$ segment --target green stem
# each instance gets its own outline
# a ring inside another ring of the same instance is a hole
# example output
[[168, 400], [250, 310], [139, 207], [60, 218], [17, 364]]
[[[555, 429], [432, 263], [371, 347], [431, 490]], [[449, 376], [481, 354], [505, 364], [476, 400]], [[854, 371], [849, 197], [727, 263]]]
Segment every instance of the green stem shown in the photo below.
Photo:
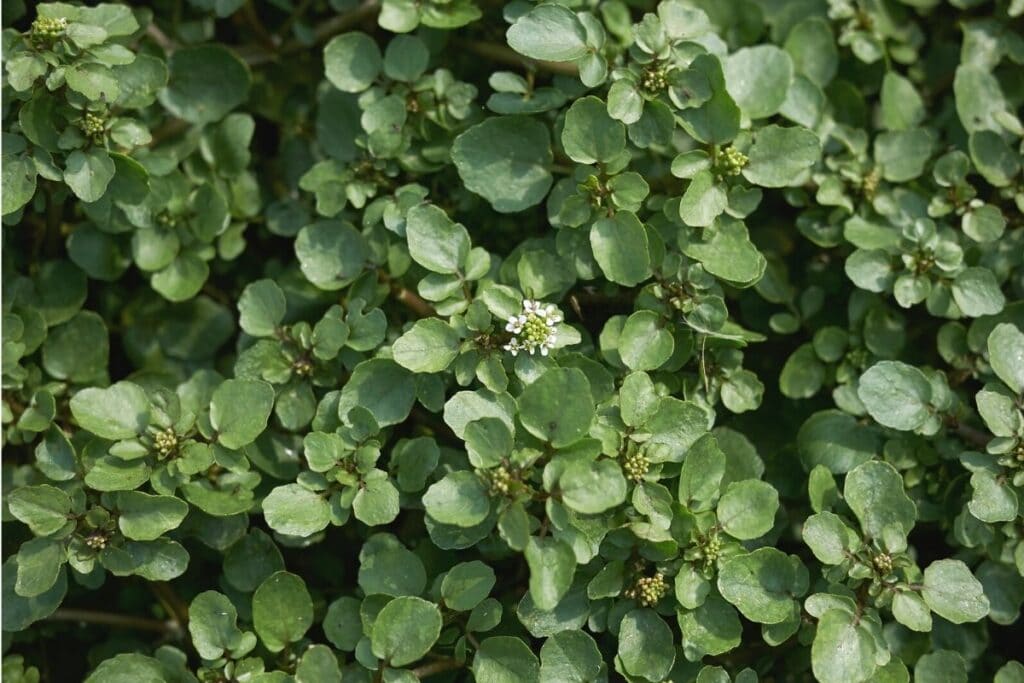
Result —
[[163, 621], [147, 618], [89, 610], [69, 608], [59, 608], [46, 619], [52, 621], [66, 621], [106, 625], [116, 627], [170, 634], [177, 631], [175, 623], [171, 621]]

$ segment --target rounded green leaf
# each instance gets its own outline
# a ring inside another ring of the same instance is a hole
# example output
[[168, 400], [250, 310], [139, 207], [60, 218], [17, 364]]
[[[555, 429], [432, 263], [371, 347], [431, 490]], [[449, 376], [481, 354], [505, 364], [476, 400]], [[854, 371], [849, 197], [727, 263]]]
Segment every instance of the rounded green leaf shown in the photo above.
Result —
[[758, 130], [754, 137], [754, 144], [748, 152], [748, 164], [742, 169], [743, 176], [752, 183], [769, 188], [785, 187], [798, 181], [820, 157], [820, 144], [817, 136], [811, 131], [800, 126], [782, 127], [773, 124]]
[[595, 462], [578, 459], [570, 462], [565, 468], [559, 480], [559, 487], [562, 492], [562, 500], [569, 508], [584, 514], [597, 514], [618, 506], [625, 501], [627, 484], [619, 464], [611, 459], [602, 459]]
[[590, 244], [596, 261], [607, 278], [612, 281], [627, 286], [634, 286], [651, 276], [651, 265], [646, 230], [634, 213], [626, 211], [619, 211], [614, 216], [601, 218], [594, 223], [590, 232]]
[[166, 89], [161, 92], [160, 98], [165, 107], [177, 116], [191, 123], [204, 124], [218, 121], [236, 107], [248, 100], [251, 81], [249, 69], [232, 51], [219, 44], [204, 44], [193, 46], [186, 46], [176, 50], [168, 59], [169, 79]]
[[224, 382], [214, 391], [210, 405], [210, 421], [217, 434], [218, 442], [227, 448], [236, 449], [251, 443], [265, 430], [274, 402], [274, 391], [271, 385], [260, 380], [248, 379], [231, 379]]
[[390, 601], [378, 614], [373, 623], [371, 642], [373, 653], [391, 666], [404, 666], [420, 659], [429, 651], [439, 636], [442, 624], [441, 612], [436, 605], [418, 597], [404, 596]]
[[255, 630], [266, 648], [272, 652], [279, 652], [287, 645], [297, 642], [302, 638], [313, 623], [313, 603], [302, 579], [291, 573], [280, 571], [267, 578], [254, 593], [252, 600], [252, 618]]
[[115, 172], [115, 165], [109, 154], [105, 150], [93, 147], [87, 150], [74, 150], [67, 158], [63, 177], [65, 182], [80, 200], [87, 202], [95, 202], [103, 196]]
[[638, 609], [627, 613], [622, 619], [619, 628], [618, 655], [626, 672], [631, 675], [657, 681], [663, 680], [671, 669], [675, 659], [672, 633], [668, 626], [653, 609]]
[[852, 681], [866, 682], [871, 679], [877, 668], [878, 643], [865, 626], [860, 625], [854, 615], [844, 610], [833, 609], [820, 616], [811, 651], [812, 668], [815, 676], [820, 683], [848, 683]]
[[993, 372], [1017, 395], [1024, 393], [1024, 334], [1016, 327], [1008, 323], [1001, 323], [993, 328], [987, 340], [987, 347], [989, 354], [989, 359]]
[[400, 365], [414, 372], [423, 373], [440, 372], [447, 368], [458, 354], [460, 343], [459, 335], [449, 324], [437, 318], [427, 318], [416, 322], [412, 328], [395, 341], [392, 348], [394, 360]]
[[746, 116], [753, 119], [766, 117], [776, 113], [785, 101], [787, 92], [793, 79], [793, 64], [789, 55], [779, 48], [771, 45], [759, 45], [754, 47], [741, 48], [728, 57], [724, 65], [725, 82], [729, 93]]
[[522, 639], [509, 636], [497, 636], [483, 640], [473, 659], [472, 669], [475, 680], [481, 683], [535, 683], [539, 675], [539, 664], [536, 656]]
[[406, 217], [406, 236], [411, 257], [425, 268], [436, 273], [447, 274], [455, 274], [464, 270], [469, 254], [471, 245], [469, 235], [465, 227], [452, 221], [442, 209], [431, 204], [422, 204], [410, 209]]
[[136, 491], [122, 491], [117, 494], [118, 525], [122, 533], [128, 538], [141, 541], [155, 540], [164, 534], [178, 527], [188, 513], [188, 505], [177, 497], [162, 495], [151, 495]]
[[1006, 301], [993, 272], [987, 268], [981, 267], [970, 267], [958, 274], [952, 283], [952, 292], [954, 300], [963, 313], [969, 317], [979, 317], [985, 315], [994, 315], [1002, 311]]
[[740, 540], [750, 540], [764, 535], [772, 528], [779, 502], [778, 493], [769, 483], [757, 480], [747, 480], [730, 484], [718, 502], [717, 513], [719, 522], [727, 533]]
[[472, 527], [486, 519], [490, 512], [490, 501], [487, 489], [481, 478], [471, 471], [460, 470], [449, 473], [442, 479], [429, 487], [423, 497], [423, 505], [428, 515], [439, 522], [462, 527]]
[[576, 100], [566, 113], [561, 139], [566, 154], [577, 163], [588, 164], [612, 161], [625, 150], [625, 125], [609, 116], [606, 104], [596, 97], [591, 96]]
[[441, 585], [441, 593], [445, 606], [456, 611], [470, 611], [486, 598], [494, 586], [496, 581], [495, 573], [491, 567], [477, 560], [456, 565], [446, 573]]
[[717, 583], [720, 592], [724, 598], [738, 608], [743, 615], [752, 621], [764, 624], [776, 624], [787, 620], [792, 613], [794, 603], [793, 596], [796, 573], [790, 557], [775, 548], [765, 547], [750, 553], [732, 557], [720, 562]]
[[631, 369], [639, 371], [656, 370], [669, 360], [675, 348], [674, 338], [666, 323], [657, 313], [647, 310], [641, 310], [630, 315], [620, 333], [618, 350], [624, 364]]
[[865, 534], [871, 538], [882, 539], [887, 530], [895, 530], [906, 536], [913, 529], [917, 515], [916, 507], [905, 493], [903, 478], [890, 463], [872, 460], [861, 465], [848, 472], [844, 486], [844, 498], [858, 519]]
[[295, 251], [301, 270], [308, 280], [319, 288], [326, 290], [336, 290], [361, 273], [367, 259], [367, 249], [364, 237], [350, 224], [343, 221], [318, 221], [301, 228], [295, 242]]
[[237, 627], [237, 612], [231, 601], [224, 595], [215, 591], [206, 591], [196, 596], [189, 606], [189, 632], [197, 652], [205, 659], [214, 660], [242, 645], [243, 633]]
[[943, 618], [956, 624], [979, 621], [989, 613], [990, 604], [981, 584], [961, 560], [943, 559], [931, 563], [924, 571], [923, 587], [921, 595], [930, 609]]
[[319, 532], [326, 528], [330, 520], [330, 509], [328, 504], [320, 494], [309, 490], [298, 484], [287, 484], [273, 489], [263, 501], [262, 506], [268, 526], [276, 532], [292, 536], [307, 537]]
[[377, 78], [383, 66], [383, 58], [375, 40], [366, 34], [357, 31], [341, 34], [331, 39], [324, 48], [324, 56], [325, 74], [328, 81], [337, 88], [345, 92], [357, 93], [367, 89]]
[[548, 371], [524, 389], [517, 402], [523, 426], [532, 434], [558, 448], [572, 444], [587, 434], [595, 414], [594, 405], [587, 376], [577, 368], [555, 368]]
[[286, 309], [286, 300], [283, 292], [275, 281], [268, 279], [253, 281], [244, 289], [238, 303], [240, 317], [239, 324], [244, 331], [252, 336], [261, 337], [272, 336], [284, 317]]
[[858, 383], [858, 396], [870, 415], [878, 422], [887, 427], [902, 430], [913, 430], [921, 426], [930, 415], [931, 386], [926, 376], [917, 368], [898, 361], [881, 361], [870, 367], [862, 374]]
[[456, 137], [451, 150], [451, 157], [465, 186], [473, 192], [483, 197], [500, 213], [512, 213], [524, 210], [541, 202], [551, 187], [552, 177], [548, 167], [552, 160], [548, 130], [542, 123], [524, 116], [490, 117]]
[[545, 641], [540, 651], [541, 665], [539, 683], [588, 683], [597, 679], [602, 666], [602, 655], [592, 637], [580, 630], [567, 630], [554, 634]]
[[557, 61], [572, 61], [587, 54], [587, 33], [582, 23], [572, 11], [562, 5], [554, 4], [544, 4], [535, 7], [521, 16], [516, 21], [507, 31], [507, 41], [512, 48], [521, 54], [534, 59]]
[[80, 426], [102, 438], [113, 440], [129, 439], [141, 434], [149, 423], [150, 415], [150, 406], [149, 399], [141, 388], [131, 382], [118, 382], [105, 389], [89, 388], [80, 391], [73, 396], [70, 402], [71, 411]]

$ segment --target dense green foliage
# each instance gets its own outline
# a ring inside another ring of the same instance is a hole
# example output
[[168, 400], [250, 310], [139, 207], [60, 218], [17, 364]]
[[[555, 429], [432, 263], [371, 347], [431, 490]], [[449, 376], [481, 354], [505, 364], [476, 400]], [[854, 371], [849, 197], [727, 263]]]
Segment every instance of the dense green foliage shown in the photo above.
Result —
[[3, 680], [105, 683], [410, 683], [420, 679], [489, 683], [1024, 682], [1019, 624], [1024, 593], [1024, 188], [1021, 171], [1024, 46], [1023, 0], [520, 0], [265, 0], [160, 0], [130, 4], [3, 3]]

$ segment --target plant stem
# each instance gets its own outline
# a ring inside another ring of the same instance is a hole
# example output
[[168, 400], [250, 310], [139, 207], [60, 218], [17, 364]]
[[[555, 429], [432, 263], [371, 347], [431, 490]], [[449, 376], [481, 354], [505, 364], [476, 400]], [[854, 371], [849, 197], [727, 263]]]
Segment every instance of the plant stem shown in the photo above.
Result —
[[158, 599], [168, 613], [172, 618], [178, 629], [184, 630], [188, 623], [189, 617], [188, 606], [177, 594], [168, 582], [146, 582], [149, 588]]
[[458, 47], [462, 48], [493, 61], [505, 64], [570, 76], [576, 76], [579, 72], [575, 64], [568, 62], [555, 62], [531, 59], [519, 54], [509, 47], [495, 43], [473, 40], [457, 40], [453, 43]]
[[46, 619], [53, 621], [61, 621], [82, 622], [168, 634], [175, 633], [178, 629], [173, 621], [162, 621], [154, 619], [89, 610], [69, 608], [59, 608]]
[[465, 665], [454, 658], [445, 658], [423, 665], [412, 670], [413, 675], [420, 679], [439, 673], [460, 668]]
[[334, 17], [323, 22], [314, 30], [312, 43], [307, 43], [296, 40], [290, 41], [284, 44], [275, 52], [262, 49], [257, 46], [237, 51], [247, 64], [254, 66], [276, 61], [282, 57], [308, 49], [313, 45], [325, 42], [335, 35], [343, 32], [361, 23], [378, 12], [380, 7], [379, 0], [365, 0], [360, 6], [350, 12]]
[[175, 51], [177, 47], [176, 43], [153, 22], [146, 27], [146, 34], [169, 55]]

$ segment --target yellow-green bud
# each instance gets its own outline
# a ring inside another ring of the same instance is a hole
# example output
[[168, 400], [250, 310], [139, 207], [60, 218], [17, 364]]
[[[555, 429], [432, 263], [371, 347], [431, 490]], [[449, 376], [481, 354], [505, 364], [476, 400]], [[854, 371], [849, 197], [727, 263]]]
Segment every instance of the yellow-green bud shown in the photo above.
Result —
[[719, 159], [718, 168], [718, 172], [720, 176], [734, 176], [739, 175], [744, 167], [748, 164], [749, 160], [747, 156], [731, 145], [722, 151]]
[[649, 577], [642, 576], [637, 578], [633, 585], [625, 591], [624, 595], [628, 598], [636, 600], [644, 607], [651, 607], [655, 605], [667, 594], [669, 586], [660, 572], [656, 572], [653, 576]]
[[650, 462], [646, 455], [637, 449], [627, 453], [623, 459], [622, 466], [627, 476], [636, 483], [642, 481], [648, 472], [650, 467]]
[[31, 40], [37, 44], [51, 44], [57, 40], [63, 34], [67, 27], [67, 19], [62, 17], [58, 18], [43, 17], [39, 17], [33, 21], [31, 28]]
[[314, 372], [314, 366], [312, 362], [305, 358], [297, 358], [292, 364], [292, 368], [296, 375], [300, 377], [308, 377]]
[[84, 134], [89, 137], [95, 142], [101, 142], [105, 132], [106, 122], [105, 118], [89, 111], [80, 122], [80, 127]]
[[85, 537], [85, 541], [86, 545], [94, 550], [102, 550], [107, 546], [108, 540], [105, 534], [101, 532], [95, 532]]
[[178, 446], [178, 440], [176, 434], [172, 428], [168, 428], [158, 432], [154, 437], [154, 447], [159, 456], [162, 458], [166, 457], [175, 452]]
[[665, 89], [667, 85], [667, 71], [663, 66], [657, 65], [651, 65], [645, 69], [640, 78], [640, 88], [650, 94], [655, 94], [659, 93]]
[[506, 467], [503, 465], [490, 471], [489, 476], [489, 491], [492, 496], [505, 496], [509, 494], [510, 488], [513, 481], [513, 476]]
[[863, 177], [861, 189], [864, 197], [870, 201], [875, 197], [881, 178], [880, 174], [877, 168], [871, 170], [868, 174]]

